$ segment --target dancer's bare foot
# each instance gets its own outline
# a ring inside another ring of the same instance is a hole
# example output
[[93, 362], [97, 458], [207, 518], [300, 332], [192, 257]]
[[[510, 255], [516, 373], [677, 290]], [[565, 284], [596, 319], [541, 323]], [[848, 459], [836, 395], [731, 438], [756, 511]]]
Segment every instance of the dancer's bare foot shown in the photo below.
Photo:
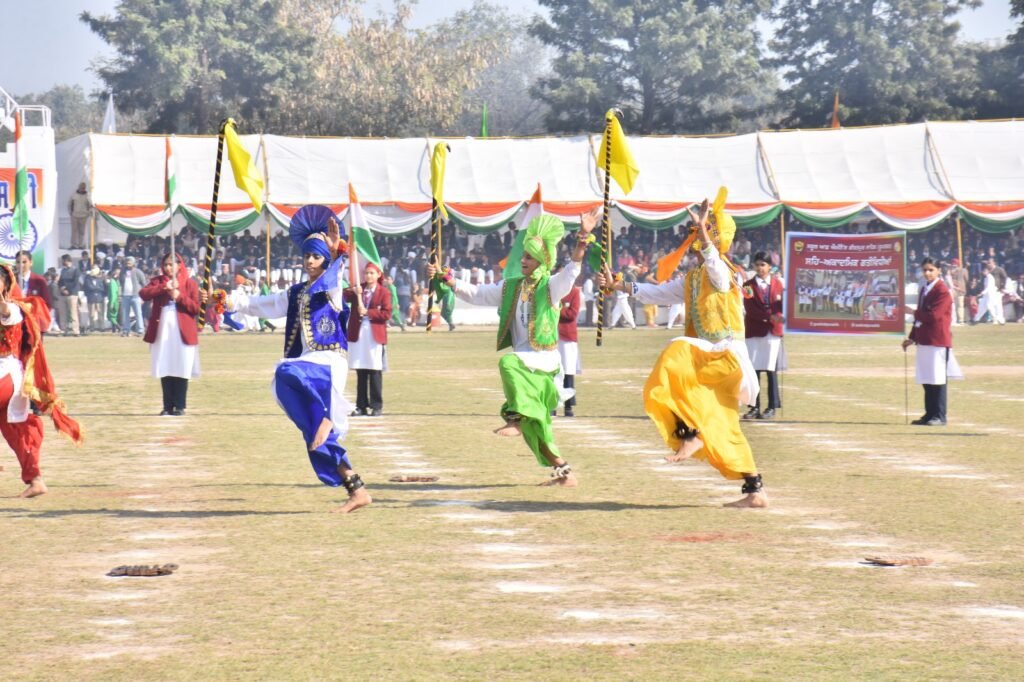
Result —
[[578, 481], [573, 473], [570, 473], [563, 477], [554, 477], [537, 485], [547, 487], [553, 486], [572, 487], [578, 487]]
[[766, 508], [769, 506], [767, 494], [763, 490], [756, 493], [749, 493], [739, 500], [729, 503], [724, 504], [723, 507], [736, 508]]
[[322, 421], [313, 439], [309, 445], [309, 450], [311, 451], [315, 450], [325, 443], [333, 427], [333, 422], [329, 419], [325, 417]]
[[497, 435], [505, 437], [517, 437], [522, 435], [522, 432], [517, 422], [507, 422], [504, 426], [496, 429], [492, 432]]
[[19, 496], [22, 498], [31, 498], [42, 495], [48, 492], [48, 489], [41, 477], [37, 477], [32, 480], [28, 486]]
[[695, 437], [683, 440], [681, 445], [675, 454], [666, 456], [664, 459], [668, 462], [676, 463], [681, 462], [689, 458], [703, 447], [703, 442], [700, 438], [695, 436]]
[[332, 513], [338, 513], [345, 514], [350, 513], [360, 508], [371, 504], [372, 498], [364, 487], [360, 487], [351, 493], [346, 503], [338, 508], [332, 510]]

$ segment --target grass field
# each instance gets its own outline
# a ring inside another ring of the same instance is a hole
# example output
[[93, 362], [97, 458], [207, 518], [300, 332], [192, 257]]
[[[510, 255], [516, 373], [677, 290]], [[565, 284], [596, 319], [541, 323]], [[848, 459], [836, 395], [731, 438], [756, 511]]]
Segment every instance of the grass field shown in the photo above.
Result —
[[[42, 467], [51, 493], [31, 501], [13, 498], [22, 488], [13, 454], [0, 461], [0, 595], [0, 679], [647, 680], [1012, 680], [1024, 676], [1024, 447], [1024, 326], [957, 328], [957, 354], [969, 378], [950, 388], [950, 425], [944, 428], [904, 426], [904, 360], [898, 338], [790, 337], [782, 419], [745, 425], [773, 505], [768, 511], [722, 509], [722, 503], [739, 497], [739, 488], [699, 461], [671, 466], [660, 459], [666, 450], [642, 411], [640, 392], [650, 366], [675, 330], [614, 330], [598, 350], [587, 332], [576, 419], [555, 420], [560, 447], [581, 478], [577, 490], [535, 486], [547, 477], [521, 442], [492, 436], [501, 400], [492, 330], [392, 334], [384, 418], [353, 420], [349, 453], [375, 499], [373, 505], [347, 517], [326, 513], [344, 500], [344, 490], [325, 487], [314, 478], [298, 432], [277, 408], [267, 389], [282, 335], [203, 337], [201, 379], [192, 383], [188, 417], [159, 417], [159, 383], [148, 376], [149, 349], [137, 339], [98, 337], [46, 341], [64, 399], [87, 429], [87, 445], [75, 450], [48, 426]], [[119, 564], [179, 563], [169, 578], [109, 578], [104, 573]], [[930, 567], [873, 568], [861, 563], [866, 554], [927, 556]], [[396, 474], [438, 475], [438, 483], [391, 483]], [[921, 414], [922, 392], [910, 378], [911, 419]]]

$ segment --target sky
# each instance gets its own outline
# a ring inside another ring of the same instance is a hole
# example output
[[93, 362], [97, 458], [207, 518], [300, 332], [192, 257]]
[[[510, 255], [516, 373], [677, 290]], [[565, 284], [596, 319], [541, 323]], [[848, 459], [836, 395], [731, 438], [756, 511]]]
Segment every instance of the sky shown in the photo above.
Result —
[[[0, 0], [0, 14], [6, 27], [17, 27], [4, 32], [4, 59], [0, 69], [0, 87], [13, 95], [44, 92], [57, 84], [81, 85], [88, 93], [101, 88], [101, 83], [89, 69], [92, 62], [98, 58], [111, 56], [112, 51], [77, 18], [83, 10], [100, 15], [112, 13], [118, 0]], [[972, 40], [999, 40], [1008, 35], [1013, 25], [1009, 17], [1009, 0], [985, 0], [980, 8], [964, 11], [959, 18], [965, 35]], [[473, 0], [422, 0], [414, 10], [413, 27], [426, 26], [472, 5]], [[493, 0], [519, 13], [532, 14], [542, 10], [535, 0]], [[391, 0], [367, 0], [363, 11], [368, 16], [392, 6]]]

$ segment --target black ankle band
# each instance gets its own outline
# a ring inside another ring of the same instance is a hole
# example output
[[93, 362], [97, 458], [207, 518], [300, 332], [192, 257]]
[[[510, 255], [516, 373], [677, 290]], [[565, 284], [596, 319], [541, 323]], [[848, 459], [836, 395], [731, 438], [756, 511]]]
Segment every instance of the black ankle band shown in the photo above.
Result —
[[691, 428], [681, 420], [677, 421], [677, 426], [674, 432], [674, 435], [681, 440], [689, 440], [694, 438], [699, 434], [699, 430]]
[[354, 474], [347, 478], [343, 479], [343, 485], [350, 495], [360, 488], [364, 487], [364, 483], [358, 474]]
[[753, 476], [744, 476], [745, 483], [742, 487], [741, 492], [744, 494], [760, 493], [763, 487], [761, 474], [758, 474]]
[[521, 414], [515, 412], [509, 411], [502, 414], [505, 420], [510, 423], [518, 423], [523, 419]]
[[552, 478], [557, 479], [566, 479], [572, 472], [571, 466], [566, 462], [561, 465], [557, 465], [553, 467]]

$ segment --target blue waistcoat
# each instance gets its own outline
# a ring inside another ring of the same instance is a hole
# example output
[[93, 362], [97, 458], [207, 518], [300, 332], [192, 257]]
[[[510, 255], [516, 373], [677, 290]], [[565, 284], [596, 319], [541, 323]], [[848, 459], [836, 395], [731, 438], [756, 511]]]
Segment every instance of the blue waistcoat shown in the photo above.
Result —
[[298, 358], [302, 352], [302, 343], [298, 334], [304, 334], [308, 347], [312, 350], [333, 350], [343, 354], [347, 353], [347, 343], [346, 331], [349, 313], [349, 306], [345, 303], [340, 310], [335, 308], [326, 290], [319, 290], [312, 294], [306, 293], [310, 283], [300, 283], [292, 286], [288, 292], [288, 308], [284, 350], [286, 358]]

